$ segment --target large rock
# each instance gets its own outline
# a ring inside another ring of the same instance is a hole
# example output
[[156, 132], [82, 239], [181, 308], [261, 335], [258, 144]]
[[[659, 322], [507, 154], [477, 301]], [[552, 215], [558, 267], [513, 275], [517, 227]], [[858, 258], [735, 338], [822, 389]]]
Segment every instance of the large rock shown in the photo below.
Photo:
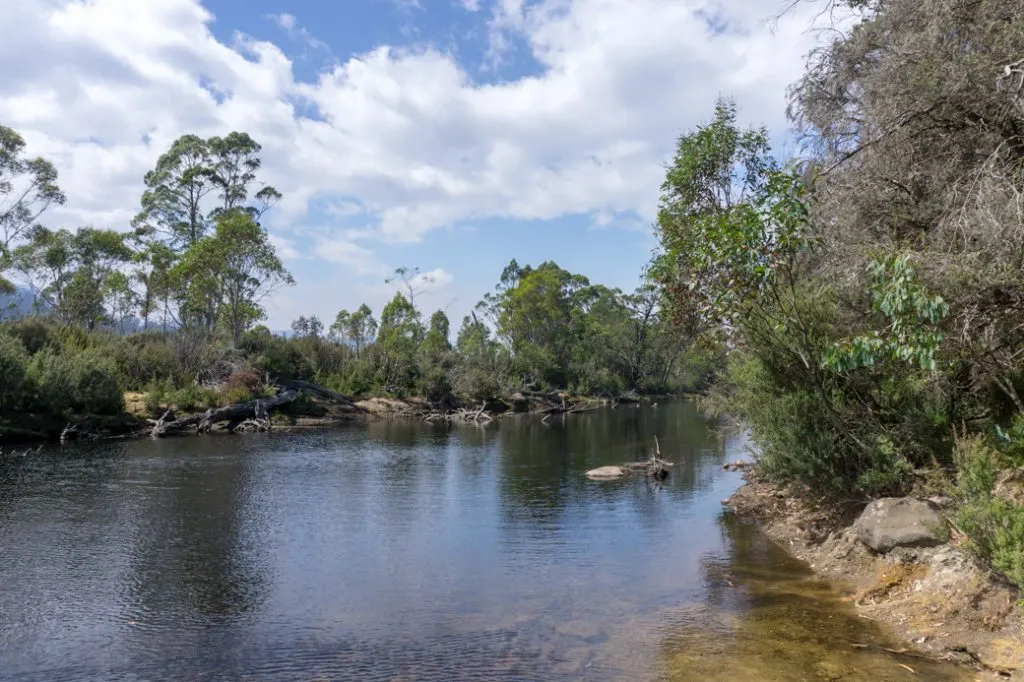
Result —
[[913, 498], [882, 498], [869, 504], [856, 523], [856, 531], [858, 539], [876, 552], [884, 553], [898, 547], [928, 547], [938, 545], [948, 541], [948, 531], [946, 523], [934, 505], [926, 501]]

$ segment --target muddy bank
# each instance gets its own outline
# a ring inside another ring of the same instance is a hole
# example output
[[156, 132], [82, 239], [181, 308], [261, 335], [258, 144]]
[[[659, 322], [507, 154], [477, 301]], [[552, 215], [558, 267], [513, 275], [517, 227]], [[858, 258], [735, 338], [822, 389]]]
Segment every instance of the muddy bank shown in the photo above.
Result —
[[[1024, 680], [1024, 617], [1018, 604], [1021, 595], [990, 571], [979, 565], [962, 549], [963, 539], [953, 530], [948, 541], [929, 547], [897, 547], [883, 554], [870, 549], [859, 539], [855, 524], [863, 509], [855, 505], [818, 508], [768, 484], [753, 471], [748, 471], [747, 481], [732, 497], [722, 501], [730, 514], [759, 521], [766, 534], [830, 582], [853, 604], [859, 617], [878, 623], [908, 649], [938, 660], [959, 662], [978, 671], [978, 679]], [[948, 513], [948, 509], [939, 508], [940, 514]]]

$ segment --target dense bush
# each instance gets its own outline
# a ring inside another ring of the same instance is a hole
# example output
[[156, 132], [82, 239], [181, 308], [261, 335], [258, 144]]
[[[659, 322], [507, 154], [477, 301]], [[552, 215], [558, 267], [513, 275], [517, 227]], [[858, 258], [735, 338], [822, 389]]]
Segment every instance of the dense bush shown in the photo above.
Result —
[[80, 353], [65, 353], [46, 347], [34, 355], [29, 363], [28, 382], [32, 386], [25, 402], [27, 409], [61, 415], [76, 413], [90, 413], [104, 415], [116, 415], [123, 411], [123, 395], [117, 377], [117, 370], [112, 360], [93, 350]]
[[31, 317], [5, 324], [3, 329], [6, 334], [18, 339], [27, 351], [31, 354], [35, 354], [44, 347], [55, 342], [57, 326], [51, 322], [35, 317]]
[[175, 384], [185, 380], [184, 372], [174, 348], [164, 335], [154, 334], [141, 334], [117, 339], [115, 357], [120, 377], [125, 390], [139, 391], [155, 380], [169, 380]]
[[[968, 536], [975, 551], [1016, 584], [1024, 586], [1024, 487], [1024, 476], [1019, 476], [1024, 462], [1019, 454], [1024, 441], [1014, 438], [1001, 449], [981, 437], [975, 436], [959, 442], [957, 447], [958, 489], [961, 505], [956, 516], [957, 525]], [[1017, 486], [1017, 496], [999, 490], [999, 483], [1008, 480]], [[1018, 420], [1018, 425], [1024, 425], [1024, 420]]]
[[0, 414], [15, 407], [22, 394], [26, 378], [29, 361], [29, 353], [17, 338], [4, 334], [0, 334]]

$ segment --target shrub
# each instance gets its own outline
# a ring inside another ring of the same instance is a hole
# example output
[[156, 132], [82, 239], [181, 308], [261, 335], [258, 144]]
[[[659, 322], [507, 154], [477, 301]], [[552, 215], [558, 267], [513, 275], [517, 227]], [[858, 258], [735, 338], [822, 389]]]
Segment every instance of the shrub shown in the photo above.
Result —
[[362, 361], [349, 365], [347, 372], [335, 374], [319, 374], [314, 377], [315, 383], [340, 393], [351, 395], [365, 395], [374, 391], [373, 369]]
[[100, 414], [119, 414], [124, 410], [123, 392], [118, 380], [118, 372], [113, 360], [95, 351], [89, 351], [77, 357], [73, 363], [74, 372], [72, 381], [77, 410]]
[[167, 379], [177, 382], [186, 378], [173, 348], [166, 338], [152, 334], [143, 334], [126, 338], [121, 340], [115, 356], [121, 381], [126, 390], [140, 390], [156, 380]]
[[225, 383], [225, 390], [236, 390], [243, 389], [254, 395], [258, 395], [262, 392], [263, 386], [263, 380], [262, 375], [254, 370], [240, 370], [234, 372], [230, 375]]
[[150, 416], [157, 417], [161, 416], [167, 408], [169, 401], [169, 397], [173, 390], [173, 386], [169, 378], [159, 381], [151, 381], [145, 388], [145, 407], [147, 412]]
[[259, 396], [259, 393], [243, 385], [238, 385], [234, 387], [223, 389], [221, 395], [223, 404], [232, 404], [248, 402]]
[[215, 337], [202, 330], [187, 329], [179, 331], [170, 336], [170, 344], [173, 351], [177, 366], [184, 377], [192, 377], [214, 365], [221, 358], [222, 353]]
[[58, 344], [54, 331], [57, 326], [41, 318], [29, 317], [8, 323], [3, 326], [5, 332], [20, 341], [29, 354], [34, 355], [47, 345]]
[[994, 495], [1001, 470], [1011, 464], [1010, 458], [977, 436], [959, 442], [957, 447], [958, 479], [958, 493], [961, 503], [955, 521], [970, 540], [970, 546], [976, 553], [1018, 586], [1024, 586], [1024, 508], [1013, 501]]
[[455, 391], [461, 397], [474, 401], [486, 400], [498, 396], [501, 391], [500, 383], [494, 372], [486, 368], [469, 363], [465, 363], [458, 368], [455, 377]]
[[33, 406], [38, 410], [54, 414], [65, 414], [80, 412], [108, 415], [120, 414], [123, 410], [123, 396], [117, 377], [117, 372], [113, 362], [95, 351], [89, 351], [72, 355], [59, 352], [48, 346], [36, 354], [29, 365], [28, 377], [33, 387]]
[[19, 340], [11, 336], [0, 334], [0, 412], [11, 408], [21, 399], [26, 377], [29, 360], [28, 352]]
[[200, 387], [193, 385], [189, 385], [169, 394], [168, 399], [177, 410], [184, 412], [196, 412], [219, 407], [225, 404], [223, 396], [214, 389]]
[[[766, 476], [780, 483], [795, 483], [823, 497], [853, 495], [864, 497], [901, 494], [910, 484], [915, 461], [901, 446], [905, 441], [895, 439], [886, 427], [866, 420], [857, 423], [854, 410], [845, 408], [850, 398], [840, 387], [830, 386], [827, 394], [834, 409], [843, 411], [830, 415], [817, 390], [792, 377], [782, 380], [768, 369], [763, 361], [748, 354], [735, 354], [728, 360], [725, 381], [729, 388], [728, 392], [717, 391], [702, 405], [715, 414], [734, 411], [742, 414], [761, 450], [760, 465]], [[845, 427], [841, 433], [836, 427], [836, 421]]]
[[252, 368], [262, 374], [269, 375], [273, 380], [282, 381], [310, 378], [316, 373], [308, 360], [298, 349], [295, 345], [280, 339], [273, 339], [252, 362]]
[[448, 372], [443, 368], [439, 366], [435, 366], [427, 369], [421, 381], [421, 385], [424, 397], [430, 402], [446, 404], [452, 400], [452, 388]]

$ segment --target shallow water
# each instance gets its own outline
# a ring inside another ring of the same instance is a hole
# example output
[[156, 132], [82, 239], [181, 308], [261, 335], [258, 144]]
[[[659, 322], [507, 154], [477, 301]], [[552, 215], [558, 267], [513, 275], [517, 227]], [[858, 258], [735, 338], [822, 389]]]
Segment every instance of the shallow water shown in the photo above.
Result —
[[[721, 502], [741, 481], [720, 464], [743, 455], [743, 439], [717, 439], [689, 404], [680, 403], [651, 408], [623, 408], [554, 419], [513, 418], [484, 429], [386, 421], [358, 427], [264, 435], [192, 437], [67, 448], [0, 463], [0, 680], [102, 680], [834, 680], [971, 679], [960, 672], [856, 649], [853, 643], [886, 643], [883, 637], [751, 526], [721, 517]], [[586, 469], [647, 456], [654, 434], [676, 467], [663, 486], [639, 478], [598, 483], [584, 478]]]

